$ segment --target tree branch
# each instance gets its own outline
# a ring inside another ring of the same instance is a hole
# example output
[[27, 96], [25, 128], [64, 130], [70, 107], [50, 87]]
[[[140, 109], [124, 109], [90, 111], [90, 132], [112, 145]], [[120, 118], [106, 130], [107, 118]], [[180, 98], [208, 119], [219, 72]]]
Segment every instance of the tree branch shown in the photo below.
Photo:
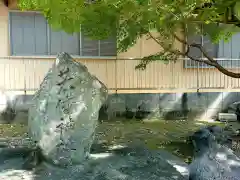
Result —
[[195, 58], [189, 55], [190, 49], [191, 46], [185, 41], [181, 39], [176, 35], [174, 33], [174, 36], [177, 40], [185, 45], [186, 45], [187, 49], [185, 52], [180, 52], [182, 51], [168, 49], [164, 48], [163, 44], [164, 43], [162, 43], [155, 38], [151, 33], [151, 32], [148, 31], [148, 35], [158, 44], [162, 47], [163, 47], [165, 51], [171, 52], [172, 53], [177, 54], [184, 57], [186, 56], [190, 59], [197, 62], [202, 63], [209, 64], [207, 65], [213, 66], [213, 64], [207, 61], [200, 59]]
[[192, 47], [198, 48], [202, 53], [204, 57], [206, 57], [208, 61], [200, 60], [190, 56], [189, 55], [188, 53], [184, 55], [186, 56], [192, 60], [195, 61], [199, 62], [203, 62], [203, 63], [207, 64], [216, 68], [222, 73], [228, 76], [235, 78], [240, 78], [240, 73], [235, 73], [228, 70], [222, 66], [215, 60], [207, 54], [208, 53], [204, 50], [203, 46], [195, 43], [191, 44], [188, 43], [184, 40], [180, 38], [175, 34], [174, 35], [174, 36], [178, 41], [187, 46], [188, 49]]
[[[208, 54], [204, 49], [202, 45], [194, 43], [190, 44], [184, 39], [182, 39], [175, 34], [173, 34], [173, 37], [181, 43], [185, 45], [187, 48], [188, 49], [184, 52], [182, 52], [178, 50], [172, 50], [174, 49], [164, 47], [164, 43], [162, 43], [155, 38], [151, 33], [149, 30], [147, 30], [143, 29], [146, 31], [150, 38], [151, 38], [158, 44], [166, 51], [171, 53], [181, 55], [179, 56], [187, 57], [192, 60], [196, 62], [203, 63], [214, 67], [220, 71], [222, 73], [230, 77], [236, 78], [240, 78], [240, 73], [235, 73], [228, 70], [219, 64], [218, 62], [208, 55]], [[190, 48], [192, 48], [193, 47], [197, 48], [202, 52], [203, 56], [207, 58], [207, 60], [195, 58], [189, 55]], [[140, 26], [143, 28], [141, 25]]]

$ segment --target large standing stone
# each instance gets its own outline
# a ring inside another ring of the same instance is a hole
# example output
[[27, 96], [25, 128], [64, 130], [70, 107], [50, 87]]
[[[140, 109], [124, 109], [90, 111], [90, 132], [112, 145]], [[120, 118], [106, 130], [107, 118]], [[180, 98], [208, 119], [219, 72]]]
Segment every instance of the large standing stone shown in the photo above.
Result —
[[29, 110], [29, 117], [28, 121], [29, 129], [29, 134], [32, 139], [37, 142], [46, 158], [55, 164], [60, 165], [66, 165], [77, 164], [83, 161], [87, 157], [94, 138], [94, 133], [98, 120], [98, 113], [101, 106], [105, 101], [107, 97], [107, 89], [104, 84], [99, 81], [96, 77], [90, 74], [85, 66], [75, 61], [66, 53], [60, 53], [57, 57], [56, 61], [45, 77], [39, 89], [36, 93], [33, 99], [33, 105]]

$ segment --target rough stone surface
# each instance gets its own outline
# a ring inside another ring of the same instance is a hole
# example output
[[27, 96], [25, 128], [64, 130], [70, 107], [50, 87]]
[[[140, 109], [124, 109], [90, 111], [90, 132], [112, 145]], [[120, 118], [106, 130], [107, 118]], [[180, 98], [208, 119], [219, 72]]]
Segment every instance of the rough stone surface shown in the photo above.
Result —
[[16, 180], [62, 180], [147, 180], [185, 180], [189, 179], [180, 174], [173, 165], [167, 162], [169, 156], [165, 156], [167, 155], [161, 151], [150, 151], [140, 147], [135, 148], [121, 148], [113, 150], [107, 153], [99, 153], [91, 154], [88, 160], [79, 165], [62, 168], [57, 167], [50, 164], [44, 163], [35, 169], [31, 171], [27, 171], [21, 168], [21, 164], [24, 159], [18, 158], [10, 159], [3, 162], [2, 160], [0, 163], [0, 174], [1, 180], [9, 180], [7, 179]]
[[[219, 140], [218, 141], [220, 131], [215, 128], [206, 128], [200, 130], [193, 135], [193, 140], [195, 145], [195, 149], [196, 153], [193, 161], [189, 167], [190, 175], [189, 179], [194, 180], [217, 180], [215, 179], [222, 180], [240, 180], [240, 160], [234, 153], [234, 152], [223, 143], [222, 145], [218, 144]], [[224, 138], [223, 136], [220, 137]]]
[[28, 127], [29, 125], [29, 134], [33, 141], [37, 142], [40, 147], [43, 151], [44, 156], [55, 164], [64, 166], [68, 165], [81, 163], [86, 158], [88, 154], [94, 138], [94, 131], [98, 121], [98, 112], [101, 106], [105, 101], [107, 97], [107, 89], [103, 83], [99, 81], [96, 77], [90, 74], [85, 66], [75, 61], [66, 53], [60, 53], [57, 57], [56, 61], [45, 77], [33, 99], [32, 105], [29, 110]]

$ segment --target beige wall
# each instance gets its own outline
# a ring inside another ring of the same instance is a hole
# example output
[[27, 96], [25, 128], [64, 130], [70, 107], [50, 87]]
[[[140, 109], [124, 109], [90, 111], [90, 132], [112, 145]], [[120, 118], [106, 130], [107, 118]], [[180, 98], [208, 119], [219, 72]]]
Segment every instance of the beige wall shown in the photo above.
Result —
[[[38, 88], [44, 76], [49, 69], [52, 65], [54, 61], [54, 58], [40, 58], [10, 57], [6, 57], [4, 58], [0, 58], [0, 87], [4, 87], [6, 89], [12, 90], [30, 89], [34, 89]], [[114, 73], [115, 68], [113, 68], [114, 64], [115, 64], [114, 60], [110, 60], [88, 59], [89, 60], [77, 59], [86, 65], [90, 71], [96, 75], [104, 82], [110, 87], [114, 87], [114, 81], [115, 71]]]
[[[93, 74], [95, 74], [100, 80], [104, 82], [111, 91], [115, 93], [115, 89], [118, 89], [118, 93], [134, 93], [141, 92], [145, 93], [168, 92], [195, 92], [199, 86], [201, 92], [208, 91], [213, 91], [217, 92], [225, 90], [228, 88], [232, 91], [239, 91], [240, 83], [239, 79], [230, 78], [212, 69], [184, 69], [182, 64], [183, 62], [175, 63], [177, 64], [171, 63], [166, 65], [159, 62], [155, 62], [150, 64], [145, 71], [135, 70], [134, 69], [138, 61], [134, 60], [118, 60], [82, 59], [76, 59], [85, 64]], [[0, 87], [5, 89], [22, 91], [25, 89], [30, 90], [34, 90], [38, 88], [45, 74], [51, 66], [54, 60], [53, 58], [39, 58], [19, 57], [17, 58], [9, 57], [1, 58], [0, 59]]]
[[[182, 66], [184, 61], [180, 60], [176, 63], [171, 63], [167, 65], [160, 62], [154, 62], [148, 65], [147, 69], [145, 71], [135, 70], [135, 66], [139, 63], [139, 60], [132, 60], [129, 58], [140, 58], [157, 52], [161, 49], [158, 44], [152, 40], [147, 40], [146, 38], [142, 38], [131, 48], [127, 52], [119, 54], [117, 60], [113, 59], [76, 59], [86, 65], [93, 74], [97, 75], [98, 78], [106, 84], [109, 89], [113, 92], [117, 89], [119, 93], [136, 93], [141, 92], [145, 93], [158, 92], [164, 92], [195, 91], [199, 88], [205, 88], [199, 91], [218, 91], [225, 90], [227, 88], [238, 91], [240, 87], [240, 83], [238, 79], [230, 78], [220, 73], [214, 69], [186, 69]], [[39, 85], [45, 74], [51, 66], [54, 60], [53, 58], [41, 57], [9, 57], [8, 9], [2, 5], [0, 5], [0, 87], [11, 90], [21, 90], [26, 89], [33, 90], [39, 87]], [[175, 46], [180, 49], [182, 48], [181, 43], [175, 43]]]

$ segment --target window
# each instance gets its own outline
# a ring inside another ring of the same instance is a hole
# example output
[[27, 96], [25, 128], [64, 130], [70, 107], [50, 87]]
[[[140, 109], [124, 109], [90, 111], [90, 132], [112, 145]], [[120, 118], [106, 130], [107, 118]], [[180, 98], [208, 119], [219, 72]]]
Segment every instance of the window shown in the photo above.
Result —
[[[188, 44], [189, 43], [195, 43], [202, 44], [202, 45], [208, 54], [212, 57], [216, 58], [216, 59], [221, 66], [228, 68], [233, 68], [240, 67], [240, 48], [238, 48], [239, 44], [240, 37], [240, 33], [236, 33], [238, 34], [233, 35], [229, 41], [228, 42], [224, 42], [224, 40], [222, 40], [217, 44], [213, 44], [209, 38], [209, 37], [201, 35], [196, 35], [187, 37]], [[191, 68], [202, 67], [200, 68], [206, 67], [208, 68], [212, 66], [202, 63], [198, 63], [191, 60], [185, 60], [184, 64], [186, 68]], [[198, 48], [191, 48], [189, 55], [196, 58], [204, 58], [204, 57]]]
[[102, 56], [106, 57], [109, 56], [116, 56], [116, 42], [115, 38], [111, 38], [104, 40], [92, 40], [80, 33], [68, 34], [62, 31], [53, 31], [49, 26], [46, 20], [40, 13], [30, 12], [10, 12], [9, 16], [10, 20], [10, 35], [11, 51], [11, 55], [23, 56], [40, 55], [56, 55], [57, 53], [65, 51], [72, 55], [85, 56], [93, 56], [97, 57]]

